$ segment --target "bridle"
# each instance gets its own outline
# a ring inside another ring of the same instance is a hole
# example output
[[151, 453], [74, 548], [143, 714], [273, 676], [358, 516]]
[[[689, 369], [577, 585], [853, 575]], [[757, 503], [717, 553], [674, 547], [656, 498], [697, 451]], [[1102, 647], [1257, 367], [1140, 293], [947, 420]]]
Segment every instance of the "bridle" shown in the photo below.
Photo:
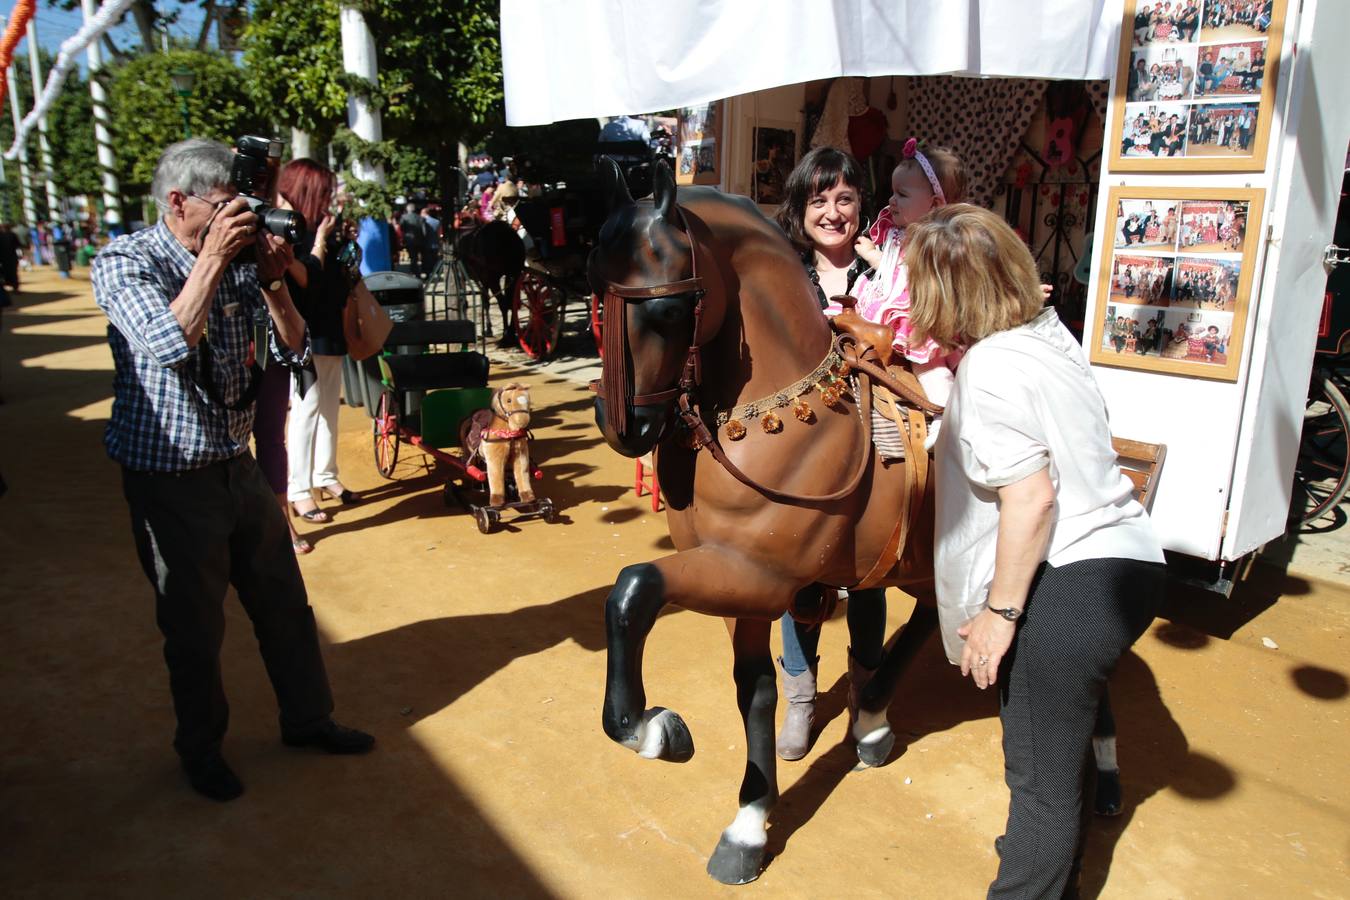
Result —
[[[612, 364], [602, 367], [602, 378], [591, 383], [591, 388], [604, 400], [606, 419], [621, 438], [627, 432], [628, 406], [659, 406], [674, 400], [680, 404], [682, 419], [692, 404], [690, 396], [702, 383], [701, 351], [707, 336], [701, 334], [704, 320], [706, 290], [698, 273], [697, 245], [684, 209], [677, 205], [681, 224], [689, 239], [690, 277], [681, 280], [652, 285], [631, 286], [605, 281], [602, 340], [604, 355]], [[628, 303], [673, 296], [690, 293], [694, 299], [692, 336], [681, 374], [674, 388], [647, 394], [635, 394], [627, 376], [628, 341], [626, 323]]]

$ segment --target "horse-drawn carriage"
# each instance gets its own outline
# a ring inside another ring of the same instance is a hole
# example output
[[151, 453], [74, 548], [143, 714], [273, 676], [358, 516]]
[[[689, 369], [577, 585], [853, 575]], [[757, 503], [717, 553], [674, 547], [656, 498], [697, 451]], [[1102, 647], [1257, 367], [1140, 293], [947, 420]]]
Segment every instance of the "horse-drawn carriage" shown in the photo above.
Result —
[[[481, 335], [494, 335], [489, 297], [498, 305], [502, 346], [517, 345], [532, 360], [547, 360], [558, 350], [570, 301], [586, 297], [591, 329], [598, 339], [597, 306], [585, 278], [585, 263], [605, 216], [601, 188], [591, 160], [571, 162], [551, 167], [521, 160], [522, 180], [532, 186], [503, 216], [514, 217], [515, 227], [505, 218], [471, 222], [454, 232], [447, 242], [441, 266], [429, 278], [430, 292], [453, 298], [446, 306], [477, 323]], [[596, 144], [594, 158], [605, 155], [618, 161], [631, 190], [637, 197], [650, 193], [653, 151], [645, 142], [627, 141]]]

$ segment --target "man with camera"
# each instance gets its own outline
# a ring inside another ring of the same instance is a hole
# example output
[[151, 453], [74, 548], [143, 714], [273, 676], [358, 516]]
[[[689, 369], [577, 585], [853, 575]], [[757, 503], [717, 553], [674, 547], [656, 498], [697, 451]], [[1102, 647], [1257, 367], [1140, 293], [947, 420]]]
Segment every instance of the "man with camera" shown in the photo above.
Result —
[[252, 623], [278, 702], [283, 743], [337, 753], [363, 753], [373, 748], [373, 736], [336, 724], [314, 617], [281, 511], [248, 446], [259, 370], [252, 354], [268, 353], [284, 364], [301, 365], [309, 354], [307, 328], [287, 291], [283, 275], [294, 252], [280, 234], [293, 235], [305, 227], [238, 193], [240, 186], [257, 194], [247, 176], [252, 149], [241, 140], [239, 157], [219, 142], [193, 138], [170, 146], [160, 158], [151, 187], [162, 218], [156, 226], [115, 240], [94, 261], [91, 278], [96, 302], [109, 318], [109, 340], [115, 361], [114, 406], [104, 439], [110, 457], [120, 464], [139, 561], [153, 587], [177, 722], [174, 744], [193, 789], [221, 802], [240, 796], [244, 787], [220, 755], [229, 715], [218, 660], [224, 632], [223, 598], [232, 583]]

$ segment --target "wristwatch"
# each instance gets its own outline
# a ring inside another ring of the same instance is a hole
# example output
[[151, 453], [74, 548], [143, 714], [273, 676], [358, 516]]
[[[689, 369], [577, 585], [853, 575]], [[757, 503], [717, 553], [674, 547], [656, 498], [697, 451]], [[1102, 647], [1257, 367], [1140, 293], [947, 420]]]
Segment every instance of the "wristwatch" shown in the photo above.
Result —
[[281, 289], [284, 283], [282, 278], [278, 278], [264, 285], [264, 290], [271, 292], [275, 292]]
[[998, 615], [1010, 622], [1015, 622], [1023, 615], [1023, 610], [1013, 607], [1001, 608], [987, 607], [989, 611]]

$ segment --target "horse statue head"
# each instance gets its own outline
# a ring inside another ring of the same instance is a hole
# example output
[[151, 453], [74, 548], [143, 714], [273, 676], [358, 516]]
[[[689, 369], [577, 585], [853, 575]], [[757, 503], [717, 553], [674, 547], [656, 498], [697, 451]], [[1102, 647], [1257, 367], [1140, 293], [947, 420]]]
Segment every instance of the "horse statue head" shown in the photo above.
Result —
[[696, 227], [693, 217], [676, 205], [676, 186], [670, 168], [660, 161], [653, 169], [653, 202], [639, 205], [632, 198], [619, 166], [606, 156], [600, 162], [607, 202], [607, 216], [588, 264], [588, 276], [593, 289], [603, 300], [603, 374], [597, 390], [596, 422], [609, 445], [624, 455], [636, 458], [650, 451], [668, 432], [679, 395], [695, 386], [700, 377], [700, 346], [719, 330], [724, 306], [704, 302], [710, 291], [704, 280], [716, 274], [711, 259], [700, 264], [690, 229]]

